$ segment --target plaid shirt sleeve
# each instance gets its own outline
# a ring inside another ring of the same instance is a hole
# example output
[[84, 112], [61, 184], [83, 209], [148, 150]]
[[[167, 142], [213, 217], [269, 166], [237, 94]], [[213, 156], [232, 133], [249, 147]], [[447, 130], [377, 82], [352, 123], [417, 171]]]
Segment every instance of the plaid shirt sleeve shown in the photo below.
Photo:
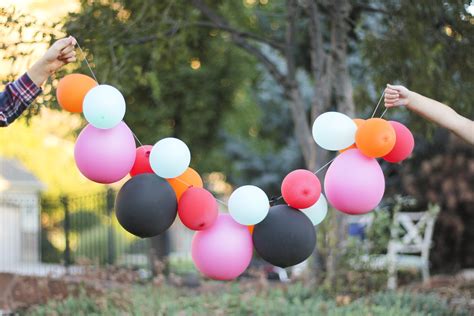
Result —
[[43, 90], [35, 84], [26, 73], [15, 81], [7, 85], [4, 92], [0, 92], [0, 127], [5, 127], [14, 121], [33, 101]]

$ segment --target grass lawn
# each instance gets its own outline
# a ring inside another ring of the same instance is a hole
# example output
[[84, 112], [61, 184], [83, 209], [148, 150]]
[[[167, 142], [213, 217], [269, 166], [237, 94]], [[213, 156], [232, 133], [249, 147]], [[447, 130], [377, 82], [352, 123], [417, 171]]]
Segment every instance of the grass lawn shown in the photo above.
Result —
[[445, 300], [435, 294], [425, 294], [410, 292], [380, 292], [353, 300], [348, 296], [329, 297], [319, 291], [301, 284], [284, 285], [277, 283], [240, 282], [236, 283], [205, 282], [201, 287], [193, 289], [162, 284], [136, 286], [126, 289], [106, 290], [103, 295], [89, 295], [84, 292], [78, 296], [59, 301], [50, 301], [45, 305], [33, 307], [24, 313], [28, 315], [375, 315], [393, 316], [408, 315], [412, 316], [421, 315], [469, 315], [468, 311], [459, 308], [455, 309], [449, 306]]

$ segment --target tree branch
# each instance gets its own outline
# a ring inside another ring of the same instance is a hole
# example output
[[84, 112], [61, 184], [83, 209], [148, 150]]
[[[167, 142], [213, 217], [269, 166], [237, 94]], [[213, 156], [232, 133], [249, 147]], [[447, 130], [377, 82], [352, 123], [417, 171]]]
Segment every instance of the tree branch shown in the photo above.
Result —
[[234, 34], [243, 38], [248, 38], [260, 42], [280, 51], [283, 51], [284, 46], [280, 43], [272, 39], [267, 38], [251, 33], [235, 29], [227, 25], [219, 25], [211, 22], [203, 21], [199, 21], [197, 22], [189, 24], [199, 26], [215, 28], [229, 33]]
[[[235, 29], [227, 25], [221, 25], [208, 21], [196, 21], [198, 22], [182, 23], [178, 26], [176, 22], [171, 22], [167, 23], [174, 25], [166, 33], [172, 32], [174, 29], [174, 33], [183, 27], [196, 26], [201, 27], [205, 27], [218, 29], [231, 34], [244, 38], [248, 38], [267, 45], [279, 51], [283, 52], [284, 46], [280, 43], [273, 39], [266, 38], [255, 34]], [[127, 44], [141, 44], [152, 41], [156, 40], [161, 36], [156, 34], [139, 38], [135, 38], [125, 42]]]
[[[289, 85], [287, 78], [281, 72], [275, 64], [263, 53], [256, 47], [250, 44], [239, 32], [234, 33], [230, 33], [232, 41], [238, 46], [245, 50], [257, 58], [267, 69], [275, 80], [286, 90], [288, 89]], [[205, 15], [216, 28], [230, 28], [227, 22], [220, 16], [210, 8], [201, 0], [192, 0], [192, 4], [204, 15]]]

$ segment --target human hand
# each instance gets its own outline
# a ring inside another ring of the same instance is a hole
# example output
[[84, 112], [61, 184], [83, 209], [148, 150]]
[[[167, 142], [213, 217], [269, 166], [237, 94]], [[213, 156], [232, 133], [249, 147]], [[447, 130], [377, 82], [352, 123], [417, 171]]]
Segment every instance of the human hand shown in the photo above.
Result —
[[404, 106], [408, 105], [409, 101], [409, 92], [410, 92], [406, 87], [399, 85], [393, 85], [387, 84], [387, 86], [384, 92], [384, 97], [385, 107]]
[[49, 76], [68, 63], [76, 61], [76, 56], [75, 47], [76, 41], [74, 37], [70, 36], [69, 37], [61, 39], [55, 42], [39, 60], [28, 70], [28, 74], [34, 83], [39, 86], [45, 81], [46, 81]]

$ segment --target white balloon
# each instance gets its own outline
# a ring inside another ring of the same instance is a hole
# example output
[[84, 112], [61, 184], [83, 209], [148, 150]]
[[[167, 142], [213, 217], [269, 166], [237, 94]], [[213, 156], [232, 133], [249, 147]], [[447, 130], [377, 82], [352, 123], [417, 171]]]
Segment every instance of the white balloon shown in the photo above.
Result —
[[310, 207], [305, 209], [301, 209], [301, 213], [302, 212], [309, 217], [309, 218], [313, 224], [315, 226], [319, 224], [323, 221], [327, 214], [328, 209], [328, 205], [326, 199], [322, 193], [320, 197], [316, 203]]
[[268, 197], [262, 189], [252, 185], [245, 185], [235, 190], [231, 195], [228, 202], [229, 213], [233, 218], [234, 220], [243, 225], [254, 225], [262, 221], [267, 216], [270, 206]]
[[126, 108], [125, 100], [119, 90], [109, 85], [98, 85], [90, 90], [86, 95], [83, 102], [83, 112], [86, 119], [90, 124], [97, 128], [104, 129], [109, 129], [118, 125], [122, 120], [125, 114]]
[[327, 150], [331, 150], [335, 151], [344, 149], [354, 144], [357, 127], [356, 123], [350, 117], [338, 112], [325, 112], [317, 117], [313, 125], [312, 132], [314, 139], [318, 145]]
[[186, 171], [189, 166], [191, 159], [191, 154], [189, 149], [185, 143], [179, 139], [170, 137], [159, 140], [152, 148], [149, 159], [152, 170], [159, 176], [163, 178], [174, 178], [179, 176]]

